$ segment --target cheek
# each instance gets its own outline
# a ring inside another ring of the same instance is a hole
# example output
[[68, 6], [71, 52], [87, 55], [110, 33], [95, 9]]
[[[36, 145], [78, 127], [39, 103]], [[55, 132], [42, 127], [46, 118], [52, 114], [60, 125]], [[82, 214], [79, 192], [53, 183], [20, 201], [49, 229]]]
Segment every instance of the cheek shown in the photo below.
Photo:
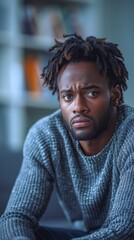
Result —
[[61, 111], [64, 118], [66, 118], [67, 114], [67, 113], [65, 108], [61, 107]]
[[60, 101], [60, 107], [62, 114], [63, 117], [65, 121], [69, 126], [70, 124], [70, 123], [72, 115], [72, 105], [70, 104], [68, 104], [64, 102]]
[[89, 104], [90, 108], [92, 113], [96, 115], [103, 115], [109, 108], [111, 104], [111, 99], [109, 94], [108, 96], [104, 98], [104, 97], [96, 99], [94, 102], [90, 103]]
[[63, 118], [67, 121], [68, 121], [69, 113], [69, 111], [66, 105], [61, 102], [60, 103], [60, 107], [62, 114]]

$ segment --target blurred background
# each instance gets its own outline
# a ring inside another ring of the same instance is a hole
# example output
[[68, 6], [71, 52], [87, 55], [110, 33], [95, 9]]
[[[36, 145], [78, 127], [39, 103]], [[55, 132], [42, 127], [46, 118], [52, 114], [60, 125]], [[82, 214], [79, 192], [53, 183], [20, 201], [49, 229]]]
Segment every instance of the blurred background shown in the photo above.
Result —
[[[47, 0], [14, 0], [10, 1], [6, 0], [0, 0], [0, 214], [2, 214], [6, 205], [10, 192], [19, 170], [21, 164], [23, 143], [29, 128], [38, 119], [49, 114], [58, 108], [58, 104], [56, 96], [52, 96], [47, 89], [42, 88], [42, 84], [40, 76], [43, 66], [47, 65], [50, 54], [47, 49], [52, 46], [55, 38], [61, 40], [63, 34], [70, 34], [74, 32], [81, 34], [85, 37], [89, 35], [94, 35], [98, 37], [106, 37], [108, 40], [119, 44], [119, 47], [123, 54], [129, 74], [128, 89], [125, 93], [125, 102], [134, 107], [134, 99], [133, 95], [134, 83], [134, 29], [133, 25], [134, 21], [134, 0]], [[63, 218], [63, 216], [57, 204], [54, 196], [52, 198], [50, 206], [46, 215], [47, 219], [53, 217], [53, 205], [55, 210], [55, 217]]]

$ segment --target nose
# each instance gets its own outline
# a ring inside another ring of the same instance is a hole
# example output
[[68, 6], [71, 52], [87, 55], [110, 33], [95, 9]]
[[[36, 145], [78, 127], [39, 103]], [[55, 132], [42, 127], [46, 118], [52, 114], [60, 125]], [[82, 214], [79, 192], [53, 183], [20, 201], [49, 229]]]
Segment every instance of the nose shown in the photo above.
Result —
[[86, 100], [85, 101], [84, 97], [80, 96], [77, 96], [74, 101], [73, 111], [74, 115], [76, 113], [86, 113], [90, 110], [89, 109], [87, 105]]

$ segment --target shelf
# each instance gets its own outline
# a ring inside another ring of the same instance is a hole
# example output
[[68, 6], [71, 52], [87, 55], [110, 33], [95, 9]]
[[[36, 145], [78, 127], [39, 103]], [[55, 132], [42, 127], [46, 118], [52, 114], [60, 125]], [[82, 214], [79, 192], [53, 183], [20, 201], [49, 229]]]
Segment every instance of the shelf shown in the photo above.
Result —
[[40, 72], [44, 66], [48, 65], [48, 58], [53, 54], [48, 51], [55, 43], [55, 39], [63, 41], [63, 34], [70, 34], [75, 33], [84, 35], [86, 33], [87, 29], [85, 22], [87, 22], [86, 16], [88, 15], [88, 9], [90, 5], [90, 0], [38, 0], [40, 1], [32, 0], [15, 0], [9, 4], [6, 0], [2, 0], [0, 4], [0, 9], [2, 13], [0, 28], [0, 59], [1, 69], [0, 92], [0, 104], [3, 120], [5, 140], [4, 144], [14, 149], [18, 149], [22, 147], [24, 136], [31, 125], [33, 123], [42, 116], [47, 115], [59, 108], [57, 93], [54, 97], [47, 88], [43, 89], [40, 86]]
[[38, 1], [38, 4], [36, 0], [23, 0], [24, 4], [35, 4], [40, 5], [45, 3], [45, 5], [46, 5], [50, 4], [48, 5], [54, 4], [52, 5], [57, 4], [61, 5], [72, 4], [76, 4], [83, 5], [87, 4], [86, 5], [90, 3], [90, 1], [88, 0], [42, 0]]
[[21, 35], [20, 34], [19, 39], [21, 39], [21, 43], [20, 47], [27, 49], [39, 50], [48, 51], [48, 50], [54, 43], [54, 42], [53, 38], [52, 38], [48, 36], [49, 37], [45, 36], [47, 37], [39, 36], [31, 36]]
[[22, 107], [28, 107], [52, 109], [57, 109], [58, 107], [58, 101], [56, 96], [51, 96], [51, 100], [50, 102], [50, 98], [49, 98], [42, 93], [42, 95], [37, 93], [34, 94], [26, 91], [20, 92], [19, 91], [17, 95], [10, 95], [9, 97], [9, 92], [7, 91], [2, 91], [0, 95], [0, 104], [7, 106]]
[[54, 40], [50, 37], [36, 36], [30, 36], [23, 34], [18, 34], [16, 40], [15, 36], [10, 36], [8, 32], [2, 31], [0, 31], [0, 45], [7, 45], [13, 47], [20, 48], [37, 50], [48, 51], [48, 47], [49, 48], [54, 44]]

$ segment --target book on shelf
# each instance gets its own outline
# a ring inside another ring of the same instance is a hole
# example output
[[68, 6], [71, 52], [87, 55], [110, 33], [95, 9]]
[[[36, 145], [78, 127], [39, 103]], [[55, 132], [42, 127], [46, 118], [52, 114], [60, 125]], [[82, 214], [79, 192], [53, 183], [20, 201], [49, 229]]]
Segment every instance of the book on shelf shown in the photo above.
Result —
[[61, 8], [58, 6], [47, 6], [47, 7], [40, 9], [37, 20], [38, 24], [38, 31], [40, 36], [44, 36], [44, 37], [48, 36], [52, 38], [56, 38], [58, 39], [62, 38], [63, 35], [66, 31], [65, 21], [64, 20]]
[[40, 75], [39, 58], [38, 60], [37, 56], [34, 56], [30, 54], [27, 54], [24, 58], [24, 71], [26, 82], [26, 86], [28, 90], [32, 95], [33, 96], [37, 96], [41, 94], [41, 88]]
[[36, 17], [36, 9], [35, 7], [31, 5], [25, 4], [23, 8], [22, 23], [22, 31], [24, 34], [31, 35], [37, 35], [38, 33], [38, 29]]
[[81, 21], [80, 12], [80, 7], [76, 4], [70, 5], [72, 4], [68, 4], [68, 6], [67, 7], [62, 9], [62, 12], [64, 20], [66, 25], [67, 33], [76, 33], [80, 35], [83, 35], [83, 26]]
[[82, 25], [79, 17], [80, 7], [76, 4], [69, 4], [61, 7], [59, 4], [52, 4], [48, 5], [38, 6], [34, 5], [25, 5], [23, 11], [24, 11], [23, 18], [23, 30], [25, 34], [27, 34], [45, 37], [49, 39], [52, 38], [61, 39], [63, 38], [63, 34], [69, 34], [73, 33], [82, 34]]

